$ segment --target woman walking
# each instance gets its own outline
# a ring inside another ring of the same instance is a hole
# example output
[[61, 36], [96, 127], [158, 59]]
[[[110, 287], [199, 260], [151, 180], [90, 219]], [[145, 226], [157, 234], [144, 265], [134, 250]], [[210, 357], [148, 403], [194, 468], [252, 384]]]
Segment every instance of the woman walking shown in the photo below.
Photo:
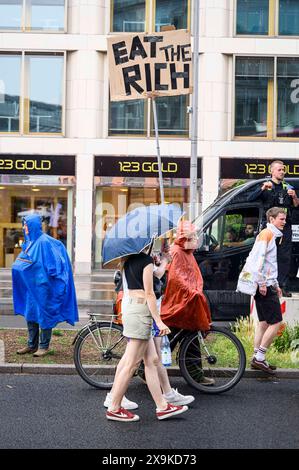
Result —
[[159, 361], [151, 336], [152, 323], [154, 319], [162, 337], [171, 331], [161, 320], [157, 307], [156, 299], [153, 287], [153, 271], [154, 265], [152, 257], [144, 252], [136, 255], [130, 255], [124, 264], [124, 272], [128, 287], [128, 297], [125, 311], [122, 316], [123, 328], [123, 335], [128, 338], [128, 342], [125, 353], [118, 365], [113, 386], [111, 392], [111, 402], [106, 414], [107, 419], [117, 421], [130, 422], [139, 420], [139, 416], [121, 407], [121, 403], [133, 375], [142, 359], [145, 365], [146, 382], [156, 406], [156, 416], [160, 421], [182, 413], [188, 410], [188, 406], [176, 406], [167, 402], [161, 390], [157, 369], [157, 365]]

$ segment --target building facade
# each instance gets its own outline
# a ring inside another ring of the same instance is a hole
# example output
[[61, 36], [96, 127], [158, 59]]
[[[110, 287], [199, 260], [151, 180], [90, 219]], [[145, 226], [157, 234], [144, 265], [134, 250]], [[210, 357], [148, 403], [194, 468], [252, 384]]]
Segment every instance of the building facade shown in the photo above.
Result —
[[[122, 214], [140, 204], [159, 201], [159, 194], [152, 110], [147, 100], [110, 103], [106, 37], [110, 34], [160, 31], [170, 26], [179, 29], [190, 29], [192, 22], [192, 0], [0, 0], [0, 267], [10, 267], [22, 243], [21, 216], [32, 210], [38, 210], [43, 216], [45, 230], [65, 243], [77, 273], [89, 273], [92, 269], [101, 267], [101, 247], [103, 234]], [[287, 170], [291, 174], [299, 173], [297, 162], [299, 151], [299, 0], [200, 0], [199, 83], [198, 202], [205, 208], [218, 194], [240, 180], [267, 175], [269, 161], [275, 158], [288, 160]], [[187, 112], [191, 102], [191, 96], [157, 98], [157, 106], [166, 201], [185, 204], [189, 202], [190, 126], [191, 115]]]

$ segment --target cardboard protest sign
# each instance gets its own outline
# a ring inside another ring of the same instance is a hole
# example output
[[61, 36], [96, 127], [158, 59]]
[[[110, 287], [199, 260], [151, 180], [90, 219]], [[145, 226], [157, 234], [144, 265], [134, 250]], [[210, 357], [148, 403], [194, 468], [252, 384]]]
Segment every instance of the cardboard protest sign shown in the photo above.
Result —
[[192, 58], [190, 33], [185, 30], [179, 30], [148, 34], [130, 34], [108, 37], [108, 52], [110, 83], [110, 93], [112, 101], [117, 101], [139, 99], [146, 99], [151, 92], [158, 96], [172, 96], [192, 93]]

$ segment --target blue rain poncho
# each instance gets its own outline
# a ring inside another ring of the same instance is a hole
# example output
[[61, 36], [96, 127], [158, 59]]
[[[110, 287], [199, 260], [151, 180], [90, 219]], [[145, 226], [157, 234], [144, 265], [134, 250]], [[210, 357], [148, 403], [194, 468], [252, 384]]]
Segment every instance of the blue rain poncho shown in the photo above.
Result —
[[22, 246], [22, 251], [12, 266], [13, 298], [15, 314], [23, 315], [27, 321], [38, 323], [42, 329], [54, 328], [60, 322], [67, 322], [73, 325], [78, 319], [78, 310], [71, 264], [64, 245], [59, 241], [42, 232], [42, 226], [40, 217], [34, 213], [24, 217], [24, 221], [28, 228], [28, 236], [24, 230], [25, 242]]

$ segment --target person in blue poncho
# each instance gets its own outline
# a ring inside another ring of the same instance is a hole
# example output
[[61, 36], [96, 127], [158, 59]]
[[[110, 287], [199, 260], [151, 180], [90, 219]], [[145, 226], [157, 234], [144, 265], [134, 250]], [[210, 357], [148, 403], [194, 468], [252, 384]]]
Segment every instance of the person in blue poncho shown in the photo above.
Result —
[[15, 314], [24, 316], [27, 322], [28, 332], [28, 345], [17, 352], [19, 354], [33, 353], [35, 357], [41, 357], [48, 353], [53, 328], [60, 322], [67, 322], [73, 325], [78, 321], [78, 310], [71, 264], [64, 245], [59, 241], [42, 232], [42, 224], [40, 216], [36, 214], [31, 214], [23, 218], [23, 227], [25, 242], [22, 246], [22, 251], [12, 266], [13, 294], [13, 301]]

